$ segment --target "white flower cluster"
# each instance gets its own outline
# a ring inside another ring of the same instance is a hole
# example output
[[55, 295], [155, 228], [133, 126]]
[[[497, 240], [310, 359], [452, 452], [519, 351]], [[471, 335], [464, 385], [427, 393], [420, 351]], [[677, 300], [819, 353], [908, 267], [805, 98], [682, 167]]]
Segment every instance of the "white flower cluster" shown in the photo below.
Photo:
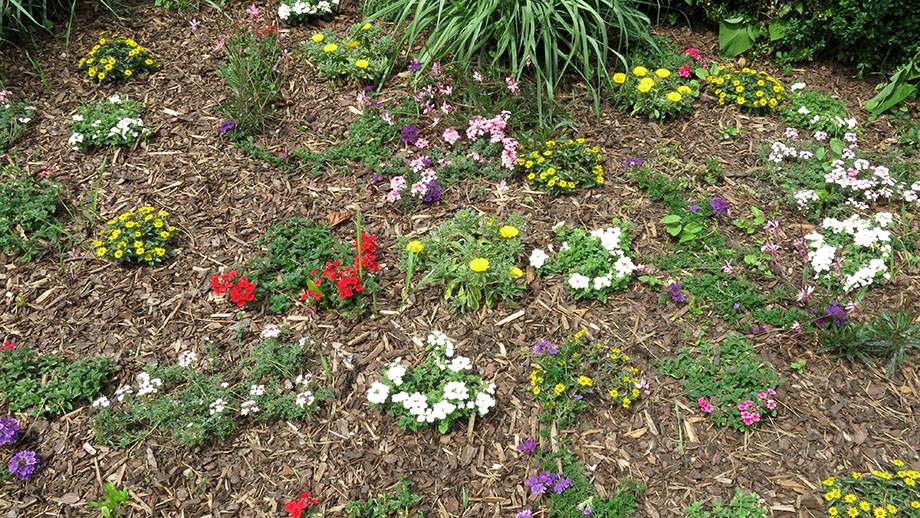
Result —
[[158, 387], [162, 386], [162, 382], [160, 378], [151, 378], [149, 374], [144, 371], [137, 376], [138, 385], [137, 390], [137, 395], [141, 396], [158, 392]]
[[224, 399], [218, 398], [210, 404], [209, 407], [210, 411], [210, 415], [218, 414], [223, 412], [226, 407], [227, 403]]
[[[867, 287], [874, 283], [878, 278], [891, 279], [886, 262], [891, 254], [891, 232], [885, 229], [892, 224], [894, 218], [892, 213], [876, 213], [871, 219], [864, 219], [856, 214], [845, 220], [826, 217], [821, 226], [824, 234], [813, 232], [805, 236], [808, 248], [808, 259], [817, 279], [840, 278], [844, 292], [849, 292], [856, 288]], [[827, 243], [826, 239], [830, 239], [841, 244], [840, 248], [846, 248], [841, 256], [837, 259], [838, 248]]]
[[[119, 119], [115, 125], [109, 128], [108, 136], [118, 136], [122, 140], [126, 142], [135, 139], [140, 135], [144, 128], [144, 122], [139, 118], [126, 117]], [[99, 135], [98, 131], [93, 137], [98, 139]], [[102, 121], [96, 121], [97, 123]]]
[[68, 144], [75, 150], [86, 150], [91, 147], [107, 145], [109, 146], [129, 144], [139, 137], [145, 137], [151, 133], [139, 116], [138, 103], [130, 103], [116, 95], [91, 105], [79, 108], [79, 113], [72, 115], [71, 125], [72, 133], [68, 140]]
[[317, 17], [327, 15], [332, 13], [334, 8], [339, 5], [340, 0], [283, 0], [278, 9], [278, 16], [283, 20], [289, 24], [294, 25], [301, 23], [311, 17]]
[[315, 398], [312, 391], [307, 389], [312, 379], [312, 374], [308, 373], [302, 375], [298, 375], [295, 381], [295, 385], [301, 385], [305, 388], [295, 396], [295, 405], [302, 409], [305, 407], [311, 407], [315, 402]]
[[626, 278], [638, 268], [621, 247], [622, 227], [609, 227], [605, 229], [597, 229], [589, 233], [589, 237], [600, 242], [601, 246], [609, 253], [608, 263], [612, 263], [610, 269], [605, 275], [595, 277], [591, 279], [586, 276], [576, 272], [571, 275], [568, 282], [572, 289], [586, 289], [593, 285], [594, 290], [599, 291], [612, 285], [614, 280], [620, 281]]
[[275, 324], [266, 324], [261, 333], [261, 338], [276, 338], [280, 335], [282, 331], [281, 327]]
[[[441, 332], [435, 331], [428, 335], [428, 344], [433, 350], [427, 362], [428, 373], [412, 372], [413, 385], [406, 382], [407, 369], [400, 364], [402, 358], [397, 358], [384, 369], [384, 381], [375, 381], [368, 390], [367, 397], [369, 402], [375, 405], [393, 404], [397, 414], [408, 414], [419, 424], [439, 424], [452, 416], [458, 418], [476, 411], [484, 417], [495, 404], [495, 383], [487, 384], [480, 379], [463, 373], [473, 368], [470, 359], [461, 355], [454, 355], [454, 344]], [[417, 381], [423, 378], [435, 378], [435, 385], [430, 387], [421, 386]]]
[[198, 355], [194, 351], [190, 350], [186, 350], [179, 354], [177, 362], [180, 367], [187, 367], [198, 361]]

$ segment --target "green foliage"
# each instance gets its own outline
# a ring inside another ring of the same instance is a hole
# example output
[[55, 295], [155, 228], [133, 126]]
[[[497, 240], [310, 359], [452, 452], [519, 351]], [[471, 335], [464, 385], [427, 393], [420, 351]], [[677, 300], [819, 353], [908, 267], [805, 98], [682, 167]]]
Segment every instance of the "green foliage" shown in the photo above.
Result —
[[[286, 329], [278, 336], [263, 339], [249, 348], [242, 348], [232, 361], [226, 361], [219, 356], [211, 356], [204, 362], [199, 362], [196, 356], [180, 356], [180, 365], [152, 364], [138, 376], [136, 386], [127, 385], [117, 391], [113, 400], [96, 403], [92, 422], [97, 442], [124, 447], [156, 433], [169, 434], [180, 443], [191, 446], [204, 444], [210, 440], [229, 436], [246, 419], [299, 421], [311, 417], [317, 410], [319, 404], [333, 396], [330, 388], [322, 386], [308, 369], [318, 370], [321, 364], [310, 350], [315, 342], [305, 338], [295, 343], [287, 341]], [[218, 354], [218, 350], [212, 349], [210, 354]]]
[[292, 218], [286, 222], [273, 225], [255, 245], [266, 247], [265, 256], [250, 261], [243, 275], [256, 285], [256, 301], [268, 297], [268, 309], [274, 313], [282, 313], [290, 307], [293, 297], [298, 296], [309, 280], [315, 277], [314, 271], [322, 271], [328, 262], [345, 259], [346, 255], [340, 248], [338, 240], [328, 227], [303, 218]]
[[[682, 286], [696, 297], [708, 301], [713, 304], [713, 309], [726, 320], [736, 324], [744, 315], [744, 311], [751, 311], [765, 306], [769, 298], [759, 293], [758, 285], [739, 276], [722, 275], [711, 273], [704, 273], [699, 275], [685, 277], [681, 280]], [[734, 309], [734, 304], [738, 304], [738, 309]]]
[[303, 45], [308, 58], [317, 66], [319, 76], [336, 80], [342, 79], [346, 82], [356, 80], [366, 83], [375, 83], [381, 81], [388, 70], [388, 57], [396, 48], [396, 41], [390, 36], [384, 35], [380, 27], [369, 23], [353, 25], [346, 38], [340, 39], [333, 33], [329, 31], [314, 34], [310, 40]]
[[755, 493], [744, 495], [741, 489], [738, 488], [735, 495], [729, 504], [725, 506], [718, 502], [714, 503], [711, 511], [704, 510], [703, 506], [700, 502], [695, 502], [685, 510], [687, 518], [767, 518], [767, 509], [759, 505], [760, 497]]
[[[349, 513], [347, 518], [410, 518], [410, 510], [413, 505], [420, 501], [421, 497], [414, 494], [409, 490], [411, 483], [404, 480], [399, 483], [397, 494], [383, 494], [375, 498], [371, 498], [364, 502], [358, 501], [350, 502], [344, 509]], [[419, 512], [417, 516], [421, 518], [423, 513]]]
[[912, 100], [916, 97], [918, 89], [914, 83], [920, 78], [920, 64], [918, 60], [920, 53], [899, 68], [889, 79], [887, 84], [880, 84], [881, 91], [874, 97], [866, 102], [865, 109], [876, 116], [903, 102]]
[[755, 234], [766, 221], [766, 217], [760, 209], [755, 206], [751, 206], [752, 219], [740, 218], [733, 221], [734, 225], [745, 232], [746, 234], [751, 235]]
[[92, 79], [100, 83], [105, 83], [122, 80], [132, 80], [142, 73], [152, 74], [159, 70], [161, 66], [146, 49], [130, 38], [115, 34], [108, 36], [103, 33], [97, 45], [92, 48], [85, 57], [81, 58], [78, 64], [79, 68], [87, 70], [87, 75]]
[[706, 230], [705, 226], [699, 222], [688, 216], [683, 216], [676, 214], [670, 214], [662, 218], [659, 223], [665, 225], [667, 233], [673, 237], [677, 238], [678, 242], [682, 244], [702, 239], [704, 230]]
[[679, 175], [667, 175], [656, 170], [644, 164], [643, 166], [635, 167], [632, 175], [642, 189], [646, 191], [650, 198], [655, 201], [663, 202], [669, 206], [683, 204], [683, 192], [688, 188], [688, 181], [680, 179]]
[[170, 214], [164, 210], [157, 211], [152, 207], [146, 206], [134, 211], [129, 211], [107, 222], [107, 228], [98, 240], [91, 242], [95, 255], [116, 263], [146, 263], [151, 266], [158, 265], [167, 259], [175, 256], [175, 252], [169, 243], [169, 238], [176, 228], [169, 225], [166, 217]]
[[[200, 8], [200, 0], [154, 0], [154, 5], [159, 8], [174, 10], [179, 12], [188, 11], [194, 11]], [[224, 1], [219, 1], [217, 5], [222, 5]]]
[[[901, 459], [893, 459], [890, 466], [882, 470], [872, 466], [865, 472], [856, 471], [851, 474], [838, 477], [830, 477], [821, 482], [821, 492], [826, 505], [828, 515], [866, 517], [874, 516], [885, 517], [904, 515], [914, 518], [920, 510], [920, 472], [909, 467]], [[856, 514], [848, 514], [850, 509], [854, 509]]]
[[26, 101], [16, 101], [11, 98], [12, 92], [3, 89], [0, 93], [0, 152], [5, 152], [26, 130], [35, 117], [35, 108]]
[[111, 361], [103, 356], [91, 360], [86, 358], [72, 360], [62, 356], [50, 355], [39, 356], [31, 348], [17, 347], [0, 352], [0, 393], [12, 411], [22, 412], [29, 410], [35, 416], [48, 416], [59, 415], [72, 410], [77, 402], [91, 400], [100, 393], [103, 388], [110, 380], [113, 370]]
[[91, 501], [86, 504], [91, 507], [95, 507], [99, 508], [101, 515], [105, 518], [113, 518], [123, 516], [117, 510], [120, 506], [130, 500], [131, 496], [128, 490], [119, 490], [111, 483], [105, 483], [104, 488], [107, 494], [103, 496], [103, 501]]
[[[717, 156], [712, 156], [705, 161], [706, 169], [702, 176], [703, 181], [709, 184], [715, 184], [720, 181], [725, 172], [723, 166], [721, 165]], [[737, 135], [737, 128], [736, 133]]]
[[737, 71], [731, 66], [719, 66], [717, 70], [714, 66], [710, 69], [711, 75], [706, 77], [707, 84], [706, 88], [716, 97], [719, 105], [733, 105], [741, 109], [747, 109], [761, 113], [775, 112], [786, 99], [786, 88], [777, 80], [766, 72], [745, 68]]
[[604, 183], [604, 171], [599, 146], [590, 147], [582, 137], [574, 140], [569, 139], [558, 142], [551, 140], [521, 149], [517, 162], [534, 188], [541, 188], [554, 195], [570, 193], [577, 187], [590, 188]]
[[[596, 298], [605, 304], [608, 296], [619, 290], [626, 289], [636, 266], [630, 258], [631, 237], [628, 230], [629, 224], [615, 219], [611, 227], [596, 230], [590, 233], [583, 229], [576, 229], [563, 225], [556, 227], [557, 238], [563, 245], [552, 261], [538, 268], [539, 275], [562, 273], [570, 275], [567, 283], [571, 294], [577, 299]], [[584, 286], [574, 279], [579, 279]]]
[[22, 170], [12, 163], [0, 172], [0, 248], [6, 253], [20, 253], [22, 261], [29, 261], [43, 246], [44, 242], [57, 243], [61, 230], [61, 223], [57, 215], [63, 185], [49, 178], [35, 178]]
[[582, 331], [570, 336], [560, 346], [545, 341], [540, 343], [534, 350], [529, 390], [543, 405], [544, 413], [540, 418], [541, 422], [555, 421], [560, 427], [569, 427], [575, 422], [578, 413], [601, 401], [609, 401], [616, 408], [628, 409], [648, 388], [648, 383], [630, 361], [630, 357], [618, 348], [612, 348], [597, 344], [591, 348], [584, 337], [586, 332]]
[[801, 129], [806, 129], [812, 134], [817, 131], [823, 131], [831, 137], [841, 137], [847, 132], [856, 131], [855, 119], [850, 126], [847, 122], [846, 103], [840, 99], [835, 99], [829, 94], [808, 88], [792, 90], [788, 105], [781, 114], [785, 121], [791, 126]]
[[[606, 74], [606, 69], [611, 58], [616, 57], [625, 62], [624, 53], [628, 43], [641, 39], [654, 44], [649, 29], [650, 19], [632, 2], [617, 0], [543, 0], [521, 3], [516, 0], [498, 0], [478, 2], [449, 2], [445, 0], [394, 0], [371, 17], [395, 17], [397, 27], [402, 27], [403, 34], [398, 47], [414, 48], [418, 39], [427, 34], [422, 57], [423, 64], [441, 60], [450, 55], [458, 62], [469, 62], [477, 55], [481, 62], [511, 67], [511, 76], [518, 78], [525, 72], [532, 71], [541, 90], [552, 100], [564, 73], [574, 72], [580, 76], [599, 102], [597, 93]], [[543, 95], [538, 95], [537, 102], [542, 102]]]
[[[519, 215], [513, 215], [503, 224], [491, 215], [481, 215], [470, 209], [464, 209], [420, 241], [423, 247], [414, 257], [415, 272], [425, 272], [424, 282], [444, 286], [444, 298], [462, 311], [477, 310], [483, 305], [491, 307], [500, 299], [511, 305], [514, 298], [524, 290], [524, 285], [517, 281], [523, 274], [516, 262], [524, 249], [519, 231], [525, 219]], [[400, 241], [400, 249], [404, 249], [409, 240], [405, 235]], [[401, 270], [407, 271], [405, 260]]]
[[743, 53], [752, 47], [760, 34], [758, 29], [755, 26], [748, 24], [743, 16], [738, 16], [719, 20], [719, 43], [720, 55], [725, 58], [730, 58], [735, 57]]
[[246, 135], [258, 133], [264, 130], [275, 109], [274, 103], [278, 100], [286, 75], [286, 67], [282, 57], [282, 47], [278, 43], [278, 31], [273, 26], [260, 31], [254, 24], [235, 25], [235, 33], [226, 39], [224, 47], [225, 61], [217, 68], [216, 75], [226, 82], [225, 100], [216, 109], [236, 125], [233, 131]]
[[913, 348], [920, 349], [920, 322], [915, 322], [916, 318], [912, 308], [906, 305], [893, 312], [885, 310], [874, 319], [849, 322], [842, 326], [829, 326], [828, 330], [819, 334], [820, 347], [818, 352], [831, 354], [836, 358], [844, 358], [848, 360], [860, 359], [870, 362], [872, 357], [880, 357], [887, 360], [886, 377], [890, 378], [894, 373], [898, 365], [903, 363], [909, 350]]
[[739, 335], [731, 334], [726, 337], [722, 346], [718, 348], [705, 341], [700, 342], [694, 347], [683, 347], [677, 357], [660, 360], [658, 367], [662, 373], [680, 380], [690, 400], [696, 402], [703, 398], [715, 407], [710, 416], [716, 424], [729, 426], [739, 432], [751, 427], [743, 423], [738, 405], [746, 401], [758, 402], [762, 415], [775, 414], [760, 403], [758, 394], [783, 382], [772, 367], [757, 356], [751, 343]]
[[145, 140], [152, 132], [141, 120], [142, 103], [123, 99], [116, 94], [108, 98], [78, 107], [70, 122], [72, 134], [67, 143], [75, 150], [80, 150], [86, 152], [95, 147], [131, 146], [138, 140]]

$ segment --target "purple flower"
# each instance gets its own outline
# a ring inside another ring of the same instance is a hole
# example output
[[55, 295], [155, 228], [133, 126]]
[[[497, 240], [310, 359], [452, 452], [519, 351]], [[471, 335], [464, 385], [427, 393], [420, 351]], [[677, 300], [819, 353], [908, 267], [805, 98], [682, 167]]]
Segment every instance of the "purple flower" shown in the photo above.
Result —
[[440, 200], [441, 196], [442, 188], [434, 180], [426, 184], [427, 190], [423, 196], [423, 202], [428, 203]]
[[583, 515], [591, 515], [593, 511], [592, 510], [590, 507], [586, 507], [583, 512]]
[[418, 130], [411, 126], [406, 126], [401, 130], [402, 142], [412, 144], [410, 143], [414, 143], [418, 136]]
[[558, 350], [555, 344], [547, 341], [541, 341], [534, 349], [534, 354], [540, 354], [545, 351], [553, 355], [557, 354]]
[[8, 419], [0, 419], [0, 445], [12, 444], [16, 442], [18, 438], [18, 433], [22, 431], [18, 424], [16, 419], [12, 418]]
[[689, 208], [689, 209], [691, 212], [692, 213], [696, 213], [701, 208], [700, 206], [695, 204], [691, 204]]
[[641, 159], [635, 158], [631, 158], [626, 160], [625, 165], [626, 167], [641, 166], [643, 163]]
[[827, 324], [832, 324], [837, 327], [841, 327], [846, 324], [848, 316], [848, 312], [845, 306], [835, 303], [828, 305], [824, 316], [818, 318], [816, 322], [819, 328], [823, 328]]
[[410, 72], [418, 72], [422, 67], [421, 62], [417, 60], [414, 59], [410, 61], [409, 68]]
[[715, 198], [710, 202], [710, 206], [711, 206], [714, 213], [717, 214], [727, 215], [728, 211], [730, 207], [729, 203], [725, 200], [721, 198]]
[[375, 174], [372, 177], [372, 182], [377, 183], [380, 179], [379, 175]]
[[24, 481], [30, 477], [34, 472], [39, 460], [35, 453], [31, 451], [23, 451], [17, 454], [9, 461], [9, 472]]
[[527, 438], [526, 440], [516, 446], [517, 450], [527, 454], [532, 453], [536, 450], [537, 446], [536, 442], [531, 438]]
[[533, 518], [532, 510], [526, 509], [518, 513], [515, 517], [516, 518]]
[[684, 295], [680, 293], [681, 285], [674, 283], [670, 283], [667, 293], [673, 301], [682, 303], [686, 301]]
[[740, 308], [740, 304], [737, 302], [733, 304], [733, 309], [737, 309], [736, 310]]
[[571, 478], [563, 478], [563, 473], [559, 473], [557, 476], [557, 480], [554, 487], [555, 492], [560, 495], [564, 495], [567, 489], [573, 487], [573, 483]]
[[236, 123], [231, 121], [220, 122], [219, 129], [220, 133], [225, 133], [236, 128]]
[[578, 400], [582, 400], [583, 398], [584, 397], [578, 394], [575, 394], [573, 397], [573, 399]]

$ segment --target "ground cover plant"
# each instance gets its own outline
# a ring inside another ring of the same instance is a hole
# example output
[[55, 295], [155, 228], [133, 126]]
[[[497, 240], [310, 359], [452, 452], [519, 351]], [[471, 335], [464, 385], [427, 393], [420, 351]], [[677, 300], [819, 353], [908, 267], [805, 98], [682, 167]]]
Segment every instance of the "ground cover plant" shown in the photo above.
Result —
[[346, 82], [357, 80], [365, 84], [380, 81], [388, 70], [389, 55], [395, 48], [395, 42], [392, 37], [384, 34], [380, 26], [369, 23], [355, 24], [342, 39], [330, 32], [315, 33], [305, 45], [304, 50], [311, 61], [315, 63], [320, 76], [336, 80], [340, 79]]
[[93, 401], [93, 427], [98, 441], [104, 444], [127, 446], [154, 434], [168, 434], [184, 445], [201, 445], [213, 439], [228, 437], [244, 420], [307, 420], [314, 414], [320, 404], [333, 394], [319, 381], [325, 378], [318, 357], [322, 352], [311, 350], [318, 345], [308, 337], [294, 340], [284, 327], [268, 324], [261, 332], [257, 342], [250, 344], [239, 342], [231, 360], [218, 346], [210, 345], [201, 355], [190, 349], [183, 351], [174, 361], [151, 364], [132, 381], [123, 384], [110, 396], [102, 395]]
[[[20, 450], [11, 457], [8, 462], [7, 469], [0, 469], [0, 482], [11, 480], [15, 477], [24, 482], [28, 480], [35, 472], [41, 462], [36, 452], [28, 450]], [[19, 422], [16, 418], [2, 418], [0, 421], [0, 446], [8, 446], [15, 445], [21, 439], [24, 434], [24, 430], [20, 427]], [[7, 349], [8, 342], [3, 344], [3, 349]]]
[[716, 501], [711, 507], [711, 511], [705, 509], [703, 505], [699, 502], [695, 502], [684, 511], [688, 518], [766, 518], [767, 514], [767, 510], [759, 503], [760, 497], [755, 493], [745, 495], [739, 487], [730, 502], [726, 506]]
[[611, 78], [620, 106], [631, 115], [642, 114], [653, 120], [661, 120], [671, 118], [690, 111], [693, 103], [700, 93], [699, 82], [695, 79], [691, 79], [688, 70], [689, 64], [684, 64], [678, 72], [663, 67], [651, 69], [641, 65], [635, 66], [631, 71], [614, 73]]
[[865, 472], [855, 471], [849, 474], [829, 477], [821, 482], [821, 489], [829, 516], [847, 516], [851, 518], [866, 516], [874, 518], [902, 514], [913, 517], [920, 513], [920, 472], [910, 468], [903, 460], [895, 459], [884, 469], [871, 469]]
[[35, 117], [35, 107], [31, 105], [26, 101], [19, 101], [14, 99], [12, 91], [4, 89], [0, 91], [0, 152], [4, 151], [12, 145], [26, 130]]
[[719, 105], [733, 105], [741, 109], [748, 109], [755, 112], [764, 113], [775, 112], [783, 103], [787, 97], [786, 89], [776, 78], [765, 72], [745, 67], [740, 70], [735, 70], [733, 66], [722, 65], [710, 69], [710, 74], [706, 78], [707, 83], [706, 87], [717, 99]]
[[45, 247], [47, 243], [57, 243], [62, 232], [62, 222], [58, 215], [60, 210], [63, 185], [50, 178], [50, 170], [42, 169], [38, 174], [34, 175], [20, 169], [16, 162], [10, 161], [0, 173], [0, 248], [3, 252], [20, 254], [22, 261], [28, 261]]
[[571, 192], [577, 187], [589, 188], [604, 184], [603, 158], [598, 146], [591, 146], [582, 138], [564, 139], [558, 142], [550, 140], [532, 147], [523, 147], [517, 158], [517, 164], [535, 188], [542, 188], [553, 194], [561, 194]]
[[100, 83], [134, 79], [141, 74], [150, 74], [159, 70], [161, 66], [153, 57], [148, 50], [129, 37], [116, 34], [107, 35], [103, 32], [98, 42], [78, 63], [79, 68], [84, 69], [90, 78]]
[[314, 18], [321, 18], [333, 14], [339, 5], [340, 0], [285, 0], [279, 3], [277, 14], [280, 19], [293, 26], [299, 25]]
[[399, 492], [383, 494], [375, 498], [371, 498], [366, 501], [356, 501], [349, 503], [345, 510], [349, 513], [347, 518], [386, 518], [392, 516], [410, 517], [410, 510], [421, 498], [410, 491], [411, 484], [403, 479], [395, 489]]
[[154, 267], [177, 254], [170, 245], [172, 233], [176, 231], [176, 227], [169, 225], [168, 220], [169, 213], [163, 209], [158, 210], [150, 206], [143, 206], [134, 211], [128, 211], [106, 222], [107, 228], [98, 239], [91, 243], [96, 256], [119, 264], [128, 263], [145, 263]]
[[108, 98], [78, 107], [77, 113], [71, 116], [70, 126], [72, 133], [67, 143], [74, 149], [87, 152], [94, 148], [100, 147], [129, 146], [134, 145], [137, 141], [146, 139], [152, 132], [141, 119], [143, 104], [123, 98], [116, 94]]
[[843, 137], [845, 133], [856, 131], [857, 123], [855, 119], [847, 116], [845, 102], [834, 98], [829, 94], [808, 88], [802, 83], [796, 83], [789, 87], [790, 94], [788, 105], [782, 113], [783, 117], [790, 126], [800, 129], [807, 130], [811, 135], [820, 132], [830, 137]]

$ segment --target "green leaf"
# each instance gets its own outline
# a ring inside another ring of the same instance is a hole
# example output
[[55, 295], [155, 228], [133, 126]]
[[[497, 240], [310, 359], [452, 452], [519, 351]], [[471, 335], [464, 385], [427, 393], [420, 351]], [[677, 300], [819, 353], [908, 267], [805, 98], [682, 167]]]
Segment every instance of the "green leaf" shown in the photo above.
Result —
[[740, 16], [723, 20], [719, 22], [719, 37], [720, 53], [723, 58], [736, 57], [752, 47], [756, 39], [759, 35], [757, 30], [752, 26], [744, 24], [744, 18]]
[[747, 264], [751, 265], [755, 265], [759, 262], [759, 258], [756, 255], [752, 254], [748, 254], [744, 256], [744, 262]]
[[683, 243], [694, 240], [697, 238], [697, 234], [690, 234], [684, 233], [679, 240], [679, 243]]
[[665, 217], [660, 220], [660, 223], [667, 225], [671, 225], [675, 223], [679, 223], [681, 220], [681, 216], [672, 214]]
[[697, 234], [704, 229], [703, 224], [697, 223], [692, 223], [684, 226], [684, 231], [693, 234]]
[[445, 419], [440, 421], [438, 425], [438, 429], [440, 433], [445, 434], [447, 433], [450, 427], [450, 421], [449, 421]]
[[706, 69], [701, 67], [698, 67], [694, 69], [694, 73], [696, 77], [702, 80], [706, 80], [706, 78], [710, 75], [709, 70]]
[[917, 86], [908, 83], [920, 78], [920, 70], [915, 61], [916, 57], [909, 62], [898, 69], [891, 77], [888, 84], [873, 98], [866, 102], [865, 109], [874, 115], [878, 115], [884, 112], [903, 101], [913, 99], [917, 93]]
[[770, 22], [768, 29], [771, 42], [781, 39], [785, 36], [788, 27], [784, 21], [780, 20], [774, 20]]
[[831, 150], [838, 154], [838, 155], [842, 153], [843, 147], [841, 139], [837, 138], [832, 138], [829, 143]]
[[682, 227], [682, 226], [678, 224], [679, 225], [670, 225], [666, 227], [666, 232], [672, 236], [676, 236], [681, 233]]
[[815, 152], [815, 156], [819, 161], [824, 159], [826, 155], [826, 148], [821, 147]]

